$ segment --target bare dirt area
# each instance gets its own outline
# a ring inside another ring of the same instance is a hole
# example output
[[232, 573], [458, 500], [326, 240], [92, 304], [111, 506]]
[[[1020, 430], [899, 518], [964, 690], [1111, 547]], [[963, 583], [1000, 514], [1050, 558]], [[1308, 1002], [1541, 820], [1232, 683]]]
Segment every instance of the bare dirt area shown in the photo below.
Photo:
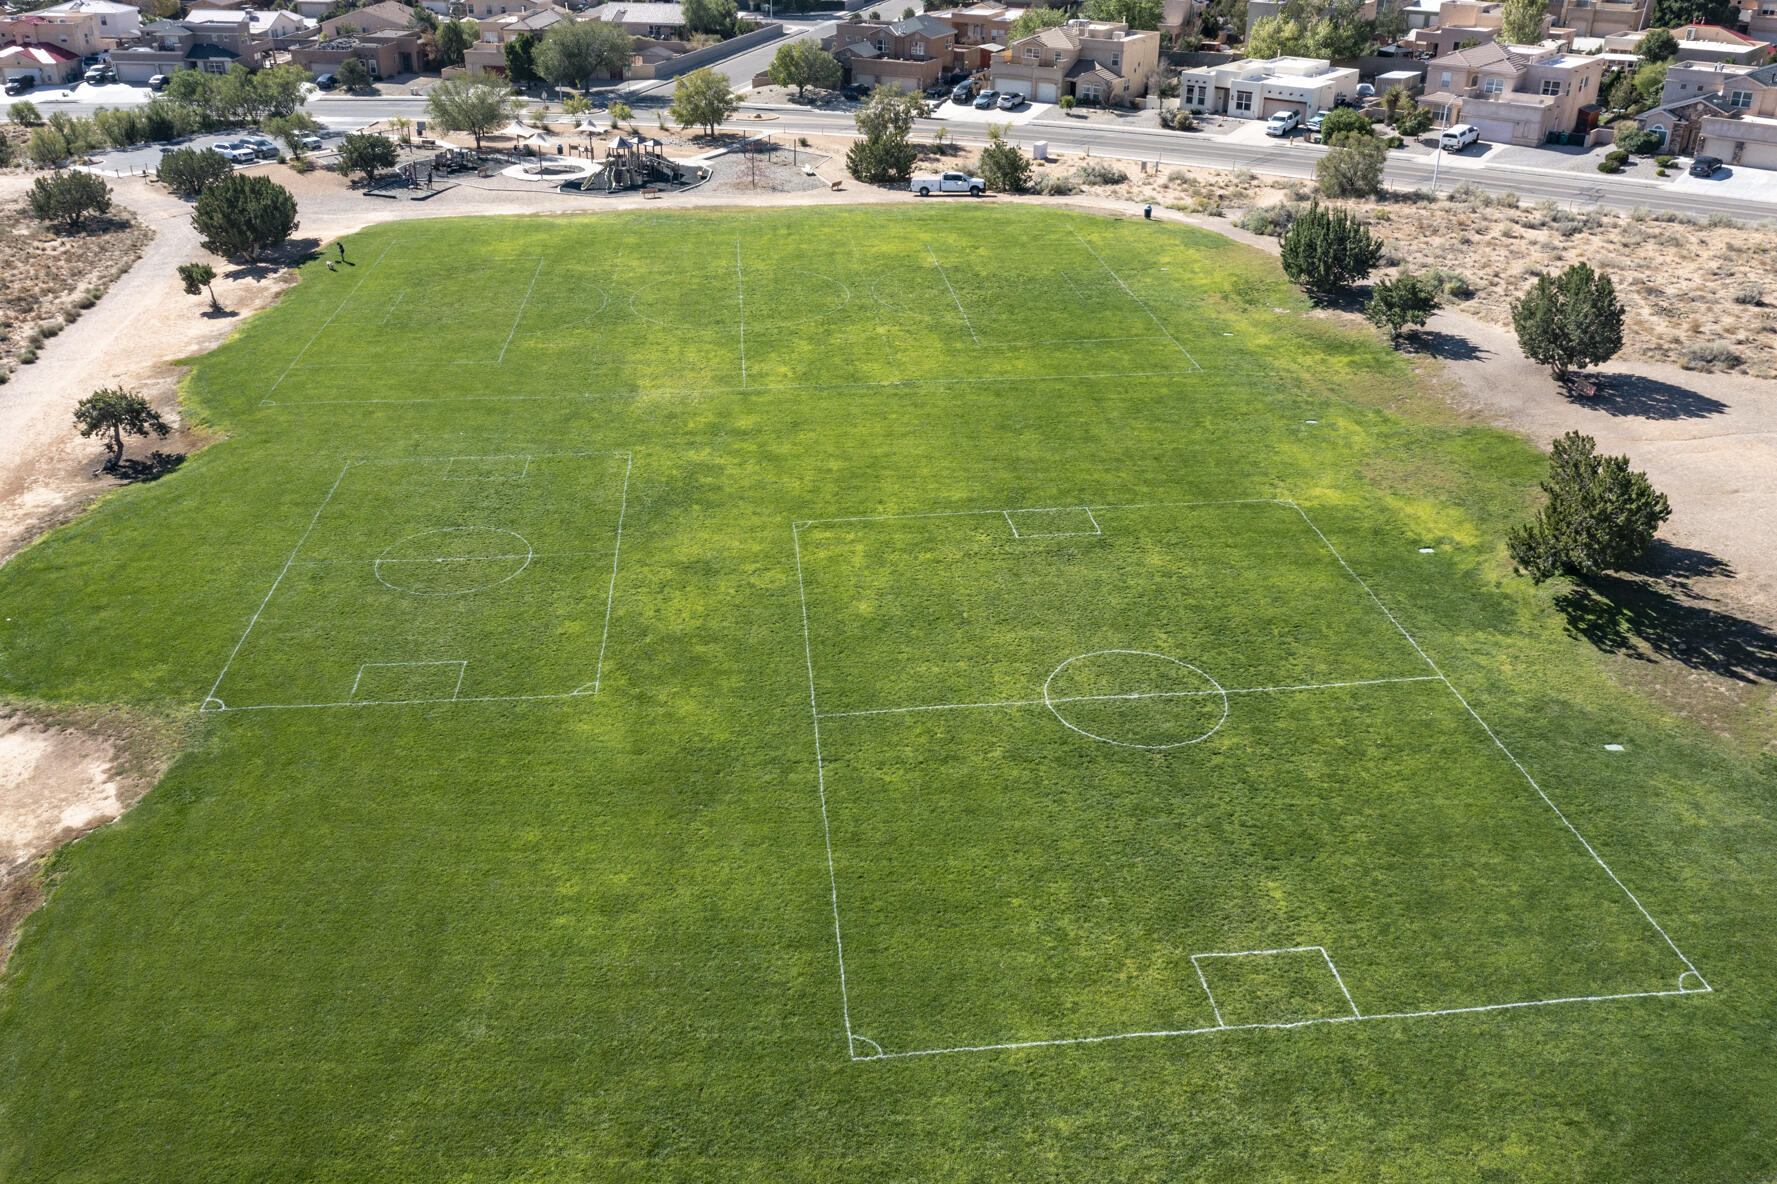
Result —
[[0, 203], [0, 333], [0, 373], [6, 374], [34, 360], [44, 341], [81, 317], [145, 250], [154, 233], [121, 208], [93, 220], [84, 229], [71, 232], [52, 229], [33, 219], [27, 202], [21, 198]]
[[117, 713], [0, 708], [0, 972], [10, 954], [20, 922], [41, 900], [43, 886], [38, 861], [49, 852], [118, 817], [154, 784], [176, 751], [175, 732]]

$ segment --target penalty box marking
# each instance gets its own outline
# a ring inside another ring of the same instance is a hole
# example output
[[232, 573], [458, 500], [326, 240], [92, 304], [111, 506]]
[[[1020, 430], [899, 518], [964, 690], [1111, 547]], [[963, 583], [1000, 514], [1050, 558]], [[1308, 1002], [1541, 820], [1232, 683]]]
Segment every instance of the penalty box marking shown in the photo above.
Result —
[[1351, 1010], [1353, 1019], [1363, 1018], [1327, 951], [1320, 945], [1242, 951], [1193, 954], [1190, 959], [1211, 1006], [1219, 1027], [1229, 1027], [1223, 1019], [1199, 959], [1230, 959], [1310, 952], [1320, 953]]
[[[842, 1019], [848, 1057], [854, 1062], [1111, 1042], [1129, 1039], [1187, 1036], [1246, 1029], [1295, 1029], [1319, 1024], [1363, 1022], [1459, 1015], [1546, 1006], [1713, 993], [1713, 987], [1571, 821], [1564, 814], [1365, 581], [1355, 571], [1300, 505], [1286, 497], [1106, 504], [1090, 507], [1099, 510], [1274, 504], [1294, 510], [1341, 567], [1433, 671], [1431, 675], [1392, 681], [1436, 681], [1442, 683], [1603, 871], [1685, 966], [1673, 989], [1526, 1000], [1441, 1009], [1333, 1017], [1297, 1021], [1134, 1032], [887, 1052], [876, 1041], [855, 1031], [851, 1021], [830, 818], [825, 788], [820, 722], [823, 718], [971, 707], [1036, 705], [1044, 700], [884, 709], [860, 712], [821, 713], [812, 661], [812, 639], [800, 545], [800, 530], [814, 525], [1008, 514], [1005, 508], [802, 519], [791, 522], [809, 691], [818, 794], [829, 875], [829, 889], [842, 1008]], [[879, 1050], [872, 1055], [857, 1055], [860, 1041]], [[1320, 689], [1309, 684], [1301, 687], [1255, 688], [1250, 690]], [[1070, 509], [1079, 507], [1025, 507], [1030, 510]], [[1684, 986], [1693, 977], [1698, 986]], [[1348, 685], [1369, 685], [1368, 680]]]
[[[416, 457], [347, 459], [226, 659], [214, 683], [199, 705], [199, 712], [347, 707], [371, 705], [350, 701], [285, 704], [253, 704], [231, 707], [216, 693], [261, 616], [292, 567], [308, 564], [296, 559], [347, 474], [355, 465], [396, 464], [457, 459], [443, 456], [420, 456]], [[580, 459], [597, 456], [623, 457], [625, 464], [613, 547], [612, 566], [607, 589], [607, 602], [594, 680], [566, 692], [515, 695], [453, 696], [448, 700], [416, 700], [412, 702], [484, 702], [558, 699], [597, 694], [602, 684], [602, 669], [608, 647], [627, 502], [627, 489], [633, 470], [633, 453], [625, 450], [532, 454], [540, 458], [570, 457]]]
[[[379, 662], [361, 664], [347, 697], [346, 703], [381, 704], [391, 704], [421, 702], [456, 701], [466, 669], [467, 660], [426, 660], [427, 661]], [[446, 700], [435, 699], [381, 700], [357, 700], [356, 695], [366, 669], [376, 669], [454, 665], [459, 669], [451, 696]]]
[[[1032, 538], [1091, 536], [1101, 535], [1103, 531], [1089, 507], [1081, 506], [1054, 510], [1023, 510], [1003, 512], [1015, 538], [1025, 539]], [[1013, 514], [1061, 513], [1075, 511], [1084, 512], [1094, 529], [1087, 531], [1062, 531], [1022, 533], [1018, 530]]]
[[[455, 456], [450, 458], [441, 479], [463, 481], [520, 479], [526, 477], [531, 459], [530, 454], [497, 454], [485, 456]], [[523, 461], [517, 474], [503, 474], [468, 476], [458, 476], [454, 474], [455, 467], [459, 461]]]

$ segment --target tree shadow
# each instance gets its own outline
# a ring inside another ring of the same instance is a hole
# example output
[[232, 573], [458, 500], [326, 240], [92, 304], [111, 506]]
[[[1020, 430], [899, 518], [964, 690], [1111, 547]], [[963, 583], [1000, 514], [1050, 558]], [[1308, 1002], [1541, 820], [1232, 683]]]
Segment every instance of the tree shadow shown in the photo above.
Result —
[[1730, 564], [1707, 552], [1656, 542], [1641, 573], [1596, 576], [1576, 583], [1554, 599], [1570, 632], [1606, 652], [1646, 662], [1664, 659], [1736, 682], [1751, 683], [1777, 681], [1777, 631], [1718, 607], [1719, 602], [1692, 587], [1690, 581], [1701, 578], [1733, 578], [1734, 572]]
[[299, 266], [316, 258], [321, 244], [318, 238], [306, 236], [292, 238], [264, 252], [254, 261], [237, 263], [222, 273], [223, 278], [234, 280], [248, 279], [260, 280], [292, 267]]
[[1661, 380], [1633, 374], [1612, 374], [1594, 376], [1595, 393], [1589, 395], [1570, 387], [1564, 394], [1570, 403], [1595, 409], [1611, 415], [1659, 420], [1695, 419], [1721, 414], [1730, 409], [1728, 404], [1689, 388]]
[[172, 453], [156, 450], [144, 458], [126, 457], [115, 466], [100, 471], [126, 483], [140, 483], [153, 481], [179, 468], [185, 459], [185, 453]]
[[225, 308], [208, 308], [199, 315], [207, 319], [230, 319], [240, 315], [237, 311]]
[[1483, 348], [1464, 336], [1424, 326], [1415, 332], [1416, 345], [1421, 351], [1444, 360], [1455, 361], [1477, 361], [1493, 356], [1491, 352]]

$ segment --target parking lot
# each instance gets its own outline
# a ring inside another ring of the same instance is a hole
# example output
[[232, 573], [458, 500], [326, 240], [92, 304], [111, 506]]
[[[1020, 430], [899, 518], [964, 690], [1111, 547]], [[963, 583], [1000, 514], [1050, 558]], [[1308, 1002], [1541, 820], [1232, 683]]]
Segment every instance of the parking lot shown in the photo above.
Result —
[[[240, 129], [234, 131], [194, 136], [163, 145], [151, 144], [125, 150], [115, 150], [101, 153], [96, 156], [99, 171], [123, 175], [153, 172], [157, 168], [164, 151], [183, 147], [206, 149], [251, 134], [262, 134], [250, 129]], [[331, 147], [331, 141], [344, 133], [324, 129], [317, 133], [326, 147]], [[280, 140], [280, 150], [287, 150]]]

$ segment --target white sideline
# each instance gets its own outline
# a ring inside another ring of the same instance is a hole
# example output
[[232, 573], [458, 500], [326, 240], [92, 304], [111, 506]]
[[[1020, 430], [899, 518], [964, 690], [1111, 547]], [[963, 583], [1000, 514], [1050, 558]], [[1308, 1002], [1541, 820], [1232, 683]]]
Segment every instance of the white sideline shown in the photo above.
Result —
[[737, 293], [739, 353], [741, 374], [741, 390], [747, 389], [747, 372], [745, 348], [744, 276], [742, 268], [740, 239], [738, 235], [735, 242], [736, 250]]
[[1190, 959], [1198, 975], [1220, 1027], [1228, 1027], [1223, 1020], [1198, 959], [1219, 958], [1239, 958], [1291, 953], [1319, 952], [1352, 1011], [1351, 1019], [1364, 1018], [1356, 1005], [1325, 948], [1315, 945], [1227, 952], [1215, 952], [1190, 955]]
[[352, 298], [364, 284], [390, 250], [402, 240], [397, 239], [390, 242], [371, 264], [359, 281], [342, 299], [340, 303], [299, 351], [267, 391], [262, 406], [270, 401], [270, 397], [319, 337], [330, 325]]
[[593, 685], [593, 693], [597, 694], [602, 678], [602, 666], [608, 642], [622, 537], [623, 524], [627, 505], [627, 486], [633, 466], [633, 454], [625, 453], [626, 465], [620, 503], [620, 509], [613, 552], [613, 565], [608, 590], [605, 619]]
[[1150, 309], [1148, 305], [1136, 295], [1090, 244], [1071, 227], [1070, 232], [1093, 257], [1112, 279], [1131, 299], [1135, 301], [1168, 339], [1189, 360], [1197, 372], [1202, 372], [1203, 368]]
[[544, 263], [544, 257], [538, 256], [536, 269], [515, 316], [514, 321], [495, 363], [501, 364], [525, 312]]
[[973, 341], [977, 346], [981, 344], [980, 338], [973, 328], [972, 323], [945, 271], [929, 244], [925, 244], [927, 251], [947, 288], [959, 313], [962, 317]]

